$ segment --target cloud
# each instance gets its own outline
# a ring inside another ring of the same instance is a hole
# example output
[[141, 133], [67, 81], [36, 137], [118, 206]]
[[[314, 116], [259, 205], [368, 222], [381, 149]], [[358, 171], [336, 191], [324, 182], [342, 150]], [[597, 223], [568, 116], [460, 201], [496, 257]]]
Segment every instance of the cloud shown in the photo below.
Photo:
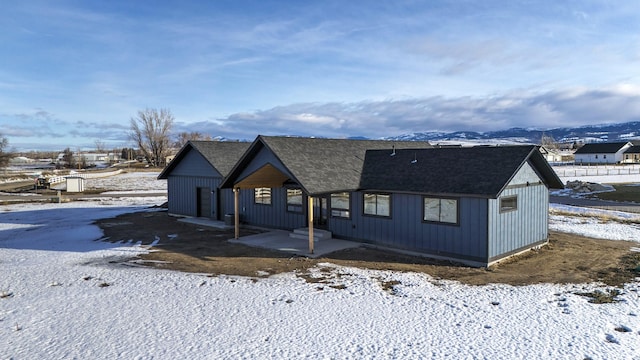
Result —
[[491, 131], [519, 127], [546, 129], [610, 123], [617, 123], [640, 120], [640, 88], [624, 84], [601, 89], [569, 89], [540, 93], [514, 92], [488, 97], [435, 97], [349, 103], [302, 103], [276, 107], [266, 110], [233, 114], [228, 117], [188, 124], [178, 124], [178, 128], [187, 131], [198, 131], [216, 136], [245, 139], [253, 139], [257, 134], [341, 137], [362, 136], [373, 138], [427, 131]]
[[110, 123], [95, 121], [66, 121], [58, 118], [55, 114], [43, 109], [37, 108], [30, 112], [26, 112], [10, 114], [0, 114], [0, 134], [11, 139], [12, 144], [15, 138], [41, 138], [44, 142], [48, 142], [54, 138], [66, 138], [70, 137], [74, 138], [97, 139], [124, 141], [128, 140], [128, 122], [124, 124]]

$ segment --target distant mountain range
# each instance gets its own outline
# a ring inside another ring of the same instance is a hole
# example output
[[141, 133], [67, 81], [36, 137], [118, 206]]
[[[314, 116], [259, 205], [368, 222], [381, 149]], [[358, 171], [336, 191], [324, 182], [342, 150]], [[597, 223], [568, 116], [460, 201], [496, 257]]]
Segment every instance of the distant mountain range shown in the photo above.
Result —
[[557, 142], [568, 143], [614, 142], [635, 140], [640, 139], [640, 121], [615, 124], [595, 125], [572, 128], [536, 129], [514, 128], [506, 130], [483, 132], [464, 131], [448, 132], [420, 132], [393, 137], [384, 138], [390, 140], [408, 140], [453, 143], [518, 143], [539, 144], [543, 135], [553, 137]]

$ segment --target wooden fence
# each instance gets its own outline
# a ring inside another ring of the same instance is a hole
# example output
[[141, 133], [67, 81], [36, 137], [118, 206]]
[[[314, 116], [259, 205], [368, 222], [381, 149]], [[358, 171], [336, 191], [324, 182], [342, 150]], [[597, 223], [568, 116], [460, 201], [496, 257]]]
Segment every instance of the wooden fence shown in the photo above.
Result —
[[594, 176], [621, 175], [633, 175], [640, 174], [640, 165], [595, 165], [591, 166], [553, 166], [554, 170], [559, 177], [571, 177]]

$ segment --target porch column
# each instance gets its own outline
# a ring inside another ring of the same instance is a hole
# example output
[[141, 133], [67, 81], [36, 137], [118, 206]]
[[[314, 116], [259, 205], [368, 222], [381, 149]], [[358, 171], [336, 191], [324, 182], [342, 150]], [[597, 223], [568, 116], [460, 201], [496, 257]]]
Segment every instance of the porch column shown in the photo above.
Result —
[[309, 196], [308, 197], [308, 237], [309, 249], [309, 253], [312, 254], [314, 253], [314, 246], [313, 225], [313, 197]]
[[240, 189], [238, 188], [233, 188], [234, 198], [234, 219], [235, 235], [235, 239], [239, 239], [239, 193]]

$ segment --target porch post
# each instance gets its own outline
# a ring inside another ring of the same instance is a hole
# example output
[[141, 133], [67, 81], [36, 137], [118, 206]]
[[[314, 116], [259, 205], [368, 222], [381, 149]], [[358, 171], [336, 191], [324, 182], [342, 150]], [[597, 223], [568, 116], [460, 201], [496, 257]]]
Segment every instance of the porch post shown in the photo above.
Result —
[[308, 197], [308, 237], [309, 249], [309, 253], [312, 254], [314, 253], [314, 246], [313, 225], [313, 197], [309, 196]]
[[240, 189], [238, 188], [233, 188], [234, 198], [234, 219], [235, 235], [235, 239], [239, 239], [239, 193]]

